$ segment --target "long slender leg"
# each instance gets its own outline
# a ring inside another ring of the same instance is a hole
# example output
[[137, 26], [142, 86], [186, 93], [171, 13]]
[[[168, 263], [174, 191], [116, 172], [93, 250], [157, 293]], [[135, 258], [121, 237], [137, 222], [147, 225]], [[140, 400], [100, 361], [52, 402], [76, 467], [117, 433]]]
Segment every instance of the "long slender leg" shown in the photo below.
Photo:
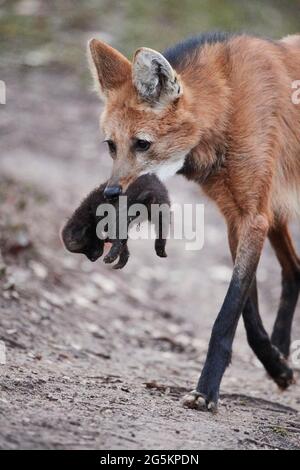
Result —
[[253, 351], [264, 366], [268, 373], [281, 389], [287, 389], [293, 381], [293, 371], [288, 366], [286, 361], [278, 349], [272, 343], [263, 325], [256, 302], [257, 292], [256, 281], [255, 279], [251, 288], [251, 293], [243, 311], [243, 318], [246, 330], [248, 342]]
[[[264, 327], [259, 311], [257, 287], [256, 277], [255, 277], [250, 289], [250, 294], [243, 310], [243, 319], [246, 330], [248, 342], [253, 351], [264, 366], [269, 375], [270, 375], [280, 388], [285, 389], [293, 382], [293, 372], [288, 366], [278, 349], [272, 345], [271, 341]], [[231, 231], [229, 233], [229, 244], [233, 260], [235, 260], [237, 245], [237, 238], [235, 232]]]
[[191, 407], [204, 407], [212, 411], [216, 409], [219, 393], [220, 384], [226, 368], [230, 362], [232, 350], [232, 345], [236, 330], [237, 324], [243, 309], [249, 296], [251, 286], [254, 279], [264, 242], [267, 235], [269, 226], [267, 218], [262, 215], [257, 215], [252, 217], [246, 217], [241, 220], [239, 224], [238, 244], [232, 277], [223, 305], [214, 325], [205, 364], [197, 386], [196, 391], [188, 395], [184, 399], [184, 405]]
[[292, 322], [299, 295], [300, 285], [300, 261], [295, 251], [293, 243], [287, 225], [283, 224], [276, 227], [269, 232], [269, 239], [275, 251], [282, 268], [282, 290], [279, 308], [272, 335], [272, 342], [282, 353], [286, 358], [289, 356], [290, 350]]

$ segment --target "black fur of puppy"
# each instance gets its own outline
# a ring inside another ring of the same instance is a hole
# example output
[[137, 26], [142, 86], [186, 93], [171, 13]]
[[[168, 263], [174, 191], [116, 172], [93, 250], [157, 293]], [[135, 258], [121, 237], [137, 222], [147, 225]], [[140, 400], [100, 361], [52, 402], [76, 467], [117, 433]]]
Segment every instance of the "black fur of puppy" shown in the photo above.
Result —
[[[96, 215], [97, 208], [102, 204], [110, 203], [114, 205], [117, 217], [116, 222], [116, 227], [118, 227], [119, 215], [119, 200], [107, 201], [104, 195], [104, 190], [107, 184], [106, 182], [89, 194], [75, 211], [65, 226], [62, 231], [62, 239], [66, 248], [71, 252], [85, 254], [90, 261], [95, 261], [102, 256], [105, 243], [110, 242], [112, 246], [109, 252], [104, 258], [104, 263], [112, 263], [119, 257], [118, 261], [113, 269], [122, 269], [126, 264], [129, 257], [129, 252], [127, 244], [127, 239], [122, 239], [118, 238], [118, 231], [115, 239], [106, 238], [104, 241], [98, 237], [96, 231], [97, 225], [101, 218]], [[125, 194], [128, 198], [127, 202], [128, 208], [136, 203], [143, 204], [147, 207], [148, 213], [148, 219], [151, 223], [151, 205], [156, 204], [160, 206], [164, 203], [169, 209], [170, 205], [168, 193], [166, 188], [159, 180], [156, 176], [148, 174], [140, 177], [131, 184]], [[165, 250], [166, 240], [163, 236], [163, 222], [161, 212], [159, 216], [158, 226], [155, 226], [157, 237], [155, 241], [155, 249], [158, 256], [163, 257], [167, 256]], [[126, 213], [127, 221], [127, 232], [130, 224], [137, 217], [129, 217]]]

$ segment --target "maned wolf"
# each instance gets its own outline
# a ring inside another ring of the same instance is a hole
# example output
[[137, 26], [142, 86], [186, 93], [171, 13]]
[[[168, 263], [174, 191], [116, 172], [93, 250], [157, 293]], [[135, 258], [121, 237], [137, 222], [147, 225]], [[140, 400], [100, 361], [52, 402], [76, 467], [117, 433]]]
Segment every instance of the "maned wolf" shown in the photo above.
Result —
[[[127, 210], [134, 204], [143, 204], [147, 210], [149, 222], [154, 223], [155, 230], [157, 237], [155, 241], [155, 251], [159, 257], [166, 257], [165, 247], [170, 217], [170, 203], [168, 193], [166, 188], [158, 179], [155, 175], [143, 175], [134, 181], [128, 188], [125, 194], [127, 197], [127, 208], [125, 208], [125, 213], [119, 213], [119, 200], [109, 201], [116, 208], [116, 219], [114, 223], [116, 227], [116, 238], [112, 239], [110, 238], [102, 239], [97, 236], [97, 225], [100, 220], [104, 218], [96, 215], [98, 207], [109, 202], [103, 194], [108, 182], [103, 184], [89, 194], [75, 211], [62, 230], [62, 237], [65, 247], [71, 252], [85, 254], [90, 261], [96, 261], [103, 254], [105, 242], [113, 244], [108, 253], [104, 258], [104, 263], [112, 263], [119, 257], [118, 262], [114, 265], [114, 269], [121, 269], [126, 265], [129, 258], [129, 252], [127, 244], [127, 238], [119, 239], [119, 225], [120, 217], [126, 217], [126, 234], [128, 231], [128, 227], [137, 218], [134, 216], [128, 216]], [[157, 206], [157, 220], [152, 220], [152, 215], [151, 208], [152, 204]]]
[[[101, 124], [113, 162], [112, 175], [106, 190], [108, 194], [118, 194], [140, 175], [152, 172], [162, 178], [179, 173], [198, 183], [209, 197], [216, 203], [227, 222], [229, 242], [234, 264], [231, 282], [221, 310], [214, 325], [204, 368], [195, 391], [183, 398], [186, 406], [202, 409], [216, 410], [222, 376], [231, 359], [232, 345], [240, 316], [242, 312], [249, 343], [269, 374], [283, 390], [293, 382], [293, 373], [285, 360], [289, 355], [292, 321], [299, 293], [300, 279], [300, 261], [295, 252], [287, 224], [293, 215], [300, 213], [300, 106], [292, 103], [293, 81], [300, 79], [300, 35], [291, 36], [277, 41], [248, 36], [212, 33], [190, 39], [167, 50], [163, 55], [151, 49], [141, 48], [137, 50], [131, 62], [115, 49], [93, 38], [89, 43], [89, 57], [96, 85], [105, 103]], [[256, 271], [264, 243], [268, 236], [282, 267], [282, 292], [280, 305], [271, 340], [264, 329], [258, 310], [256, 279]]]

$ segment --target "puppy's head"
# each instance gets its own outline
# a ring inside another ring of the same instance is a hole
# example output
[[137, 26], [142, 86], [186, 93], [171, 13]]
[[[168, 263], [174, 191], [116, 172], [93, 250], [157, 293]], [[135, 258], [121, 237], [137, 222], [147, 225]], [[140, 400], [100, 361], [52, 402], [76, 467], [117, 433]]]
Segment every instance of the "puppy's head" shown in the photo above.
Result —
[[62, 240], [67, 250], [73, 253], [78, 253], [86, 255], [89, 260], [95, 262], [103, 253], [104, 242], [98, 238], [96, 232], [96, 224], [94, 220], [88, 221], [85, 219], [81, 221], [78, 215], [72, 217], [65, 226], [62, 231]]

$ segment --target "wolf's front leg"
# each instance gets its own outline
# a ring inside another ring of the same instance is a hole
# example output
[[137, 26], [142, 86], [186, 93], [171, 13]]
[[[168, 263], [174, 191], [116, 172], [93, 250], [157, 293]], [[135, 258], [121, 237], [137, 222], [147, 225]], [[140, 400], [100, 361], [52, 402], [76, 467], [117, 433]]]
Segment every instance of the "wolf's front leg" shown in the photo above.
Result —
[[207, 409], [211, 411], [216, 411], [219, 394], [219, 390], [221, 381], [226, 368], [229, 364], [231, 359], [232, 347], [233, 341], [240, 316], [249, 295], [250, 288], [257, 268], [264, 242], [267, 235], [269, 226], [267, 218], [262, 215], [257, 215], [253, 217], [246, 217], [239, 222], [237, 255], [235, 261], [233, 273], [229, 288], [222, 307], [214, 325], [211, 337], [206, 361], [196, 389], [192, 392], [184, 397], [183, 403], [186, 407], [201, 409]]

